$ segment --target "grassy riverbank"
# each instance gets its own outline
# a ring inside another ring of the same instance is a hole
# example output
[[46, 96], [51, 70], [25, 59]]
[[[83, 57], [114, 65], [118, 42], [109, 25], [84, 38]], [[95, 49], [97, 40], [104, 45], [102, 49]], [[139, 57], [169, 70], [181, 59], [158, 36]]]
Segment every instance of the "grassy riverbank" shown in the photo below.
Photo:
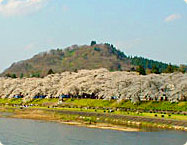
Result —
[[[114, 130], [136, 132], [142, 130], [139, 128], [125, 125], [125, 126], [116, 122], [115, 123], [111, 121], [107, 120], [97, 120], [99, 119], [95, 116], [92, 116], [88, 117], [84, 116], [69, 114], [62, 114], [55, 111], [49, 111], [41, 109], [21, 109], [9, 107], [7, 108], [1, 107], [0, 110], [0, 112], [9, 113], [11, 114], [6, 115], [2, 116], [4, 117], [15, 118], [25, 119], [29, 119], [40, 120], [51, 121], [66, 124], [71, 125], [82, 126], [92, 128], [109, 129]], [[1, 114], [0, 116], [1, 118]], [[100, 119], [102, 119], [101, 117]]]
[[32, 119], [52, 121], [53, 121], [74, 125], [92, 127], [98, 128], [111, 129], [127, 131], [138, 131], [142, 129], [149, 128], [156, 128], [169, 129], [186, 130], [186, 125], [181, 125], [183, 124], [181, 123], [186, 124], [187, 122], [183, 120], [166, 119], [160, 118], [156, 118], [141, 116], [129, 115], [125, 115], [114, 113], [110, 113], [94, 112], [90, 110], [86, 112], [87, 111], [82, 111], [74, 110], [66, 108], [65, 109], [55, 108], [39, 107], [41, 108], [27, 108], [21, 109], [13, 107], [1, 107], [0, 111], [3, 112], [11, 112], [12, 115], [8, 116], [11, 117], [17, 118]]
[[[1, 111], [9, 112], [13, 112], [14, 115], [10, 117], [23, 118], [36, 119], [49, 120], [72, 124], [84, 125], [88, 126], [97, 127], [99, 124], [100, 128], [104, 123], [104, 127], [110, 126], [111, 128], [115, 126], [115, 128], [124, 129], [128, 126], [132, 127], [141, 128], [162, 128], [175, 129], [186, 130], [187, 124], [187, 102], [172, 103], [170, 102], [155, 102], [151, 101], [147, 102], [142, 102], [138, 104], [133, 104], [129, 101], [124, 101], [118, 102], [115, 100], [107, 100], [85, 99], [67, 99], [59, 104], [58, 102], [59, 100], [55, 98], [51, 99], [37, 99], [26, 101], [26, 102], [22, 99], [0, 99]], [[25, 105], [28, 107], [21, 107]]]
[[[105, 109], [110, 108], [116, 109], [116, 108], [127, 111], [130, 110], [142, 110], [142, 112], [148, 112], [153, 111], [151, 112], [162, 111], [169, 111], [177, 113], [183, 112], [187, 112], [187, 101], [175, 103], [172, 103], [168, 101], [156, 102], [154, 101], [142, 102], [138, 104], [134, 104], [129, 101], [123, 101], [119, 102], [115, 100], [106, 100], [88, 99], [67, 99], [63, 101], [62, 104], [58, 105], [60, 107], [82, 108], [84, 107], [96, 109], [95, 108]], [[58, 101], [57, 97], [52, 99], [36, 99], [25, 102], [21, 99], [0, 99], [0, 104], [3, 105], [7, 104], [10, 105], [17, 105], [28, 104], [26, 105], [32, 104], [38, 106], [45, 106], [45, 107], [53, 105], [57, 105]]]

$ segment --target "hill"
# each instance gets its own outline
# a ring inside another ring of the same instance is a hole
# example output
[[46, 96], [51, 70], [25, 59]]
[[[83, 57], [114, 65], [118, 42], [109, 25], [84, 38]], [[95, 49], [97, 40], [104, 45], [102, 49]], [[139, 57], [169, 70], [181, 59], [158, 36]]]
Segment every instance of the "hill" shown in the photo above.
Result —
[[160, 62], [142, 58], [143, 57], [129, 57], [121, 51], [116, 49], [113, 45], [107, 43], [103, 44], [97, 44], [93, 42], [91, 45], [84, 45], [82, 46], [74, 45], [65, 49], [60, 49], [52, 50], [48, 52], [44, 52], [34, 56], [30, 59], [14, 63], [7, 69], [2, 73], [2, 76], [8, 76], [11, 74], [15, 74], [14, 77], [18, 76], [25, 77], [38, 77], [45, 76], [49, 73], [59, 73], [67, 71], [75, 71], [83, 69], [88, 69], [88, 70], [101, 68], [105, 68], [111, 71], [126, 71], [135, 70], [136, 66], [141, 65], [146, 69], [151, 69], [155, 66], [158, 66], [160, 73], [167, 68], [168, 64]]

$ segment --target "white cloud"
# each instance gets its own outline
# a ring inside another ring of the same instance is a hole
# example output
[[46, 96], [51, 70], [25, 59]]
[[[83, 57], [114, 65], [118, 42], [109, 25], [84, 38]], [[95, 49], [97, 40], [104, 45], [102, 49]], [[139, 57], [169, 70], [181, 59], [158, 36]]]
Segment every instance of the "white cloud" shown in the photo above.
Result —
[[187, 4], [187, 0], [183, 0], [186, 2]]
[[169, 15], [169, 16], [165, 18], [165, 22], [170, 22], [181, 18], [181, 15], [177, 14], [171, 14], [173, 15]]
[[44, 5], [48, 0], [0, 0], [0, 14], [4, 15], [5, 16], [23, 15], [29, 14], [37, 11], [43, 7]]

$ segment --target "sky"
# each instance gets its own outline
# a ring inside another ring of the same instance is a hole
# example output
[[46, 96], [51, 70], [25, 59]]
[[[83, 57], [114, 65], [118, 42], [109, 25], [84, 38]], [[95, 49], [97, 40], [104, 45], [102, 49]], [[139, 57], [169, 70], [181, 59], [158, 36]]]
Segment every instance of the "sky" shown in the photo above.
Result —
[[64, 48], [75, 44], [79, 45], [88, 44], [93, 40], [95, 40], [99, 43], [104, 43], [106, 42], [114, 44], [117, 48], [123, 51], [128, 55], [135, 56], [135, 55], [174, 64], [187, 64], [187, 0], [0, 0], [0, 71], [2, 71], [10, 66], [14, 62], [30, 58], [37, 53], [57, 48]]

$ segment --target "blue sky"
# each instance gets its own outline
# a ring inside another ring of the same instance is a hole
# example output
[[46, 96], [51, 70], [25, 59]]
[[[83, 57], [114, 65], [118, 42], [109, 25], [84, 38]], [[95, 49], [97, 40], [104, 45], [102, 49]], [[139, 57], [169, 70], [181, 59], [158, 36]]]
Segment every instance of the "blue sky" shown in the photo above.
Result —
[[91, 40], [96, 40], [100, 43], [108, 42], [114, 44], [117, 48], [122, 50], [128, 55], [136, 55], [175, 64], [187, 64], [187, 0], [78, 0], [0, 0], [0, 71], [2, 71], [14, 62], [32, 57], [34, 54], [56, 48], [63, 48], [75, 44], [89, 44]]

